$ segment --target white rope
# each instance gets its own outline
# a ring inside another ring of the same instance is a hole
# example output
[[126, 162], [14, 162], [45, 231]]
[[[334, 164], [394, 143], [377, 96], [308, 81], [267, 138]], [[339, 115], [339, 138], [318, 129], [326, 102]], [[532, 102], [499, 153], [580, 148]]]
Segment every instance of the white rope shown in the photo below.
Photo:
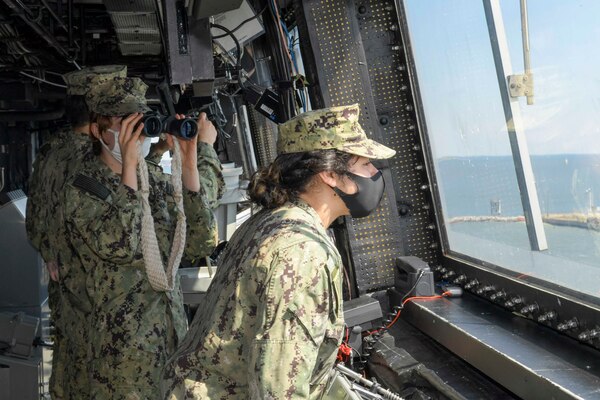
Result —
[[154, 225], [151, 208], [149, 202], [149, 182], [147, 166], [140, 149], [138, 155], [139, 159], [138, 164], [140, 179], [140, 185], [142, 193], [142, 232], [141, 241], [146, 273], [153, 289], [157, 291], [173, 291], [175, 278], [185, 248], [186, 222], [183, 203], [182, 188], [182, 166], [181, 152], [178, 141], [174, 138], [174, 155], [172, 161], [172, 184], [174, 188], [174, 196], [177, 209], [177, 219], [176, 228], [166, 271], [163, 264]]

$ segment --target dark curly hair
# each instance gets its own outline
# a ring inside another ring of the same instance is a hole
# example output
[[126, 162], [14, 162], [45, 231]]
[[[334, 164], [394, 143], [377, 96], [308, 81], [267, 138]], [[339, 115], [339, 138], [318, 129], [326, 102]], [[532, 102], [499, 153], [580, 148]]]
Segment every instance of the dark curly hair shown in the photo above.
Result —
[[314, 175], [324, 171], [330, 171], [344, 177], [347, 173], [350, 161], [355, 157], [351, 154], [332, 149], [330, 150], [320, 150], [298, 153], [283, 154], [278, 156], [270, 166], [261, 169], [252, 176], [248, 189], [251, 201], [267, 209], [275, 208], [298, 198], [300, 194], [305, 192]]

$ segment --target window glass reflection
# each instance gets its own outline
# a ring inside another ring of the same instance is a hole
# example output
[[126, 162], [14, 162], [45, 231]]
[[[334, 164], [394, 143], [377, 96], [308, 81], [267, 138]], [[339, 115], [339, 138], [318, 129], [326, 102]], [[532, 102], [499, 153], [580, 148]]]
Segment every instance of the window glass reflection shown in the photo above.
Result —
[[[600, 27], [593, 16], [600, 15], [600, 3], [593, 0], [570, 2], [555, 0], [528, 0], [532, 73], [534, 77], [534, 105], [527, 105], [524, 97], [519, 102], [549, 249], [542, 252], [531, 251], [506, 126], [482, 1], [406, 0], [405, 5], [427, 129], [431, 142], [448, 242], [448, 251], [462, 254], [596, 296], [600, 296], [597, 283], [600, 279], [600, 127], [598, 119], [600, 104], [600, 54], [595, 47], [600, 40]], [[519, 0], [500, 1], [514, 74], [523, 73], [523, 60]]]

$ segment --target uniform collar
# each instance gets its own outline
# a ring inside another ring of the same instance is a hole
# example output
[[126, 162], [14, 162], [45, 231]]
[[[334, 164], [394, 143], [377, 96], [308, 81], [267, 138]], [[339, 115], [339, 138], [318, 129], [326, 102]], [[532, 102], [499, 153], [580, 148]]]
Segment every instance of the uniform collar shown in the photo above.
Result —
[[291, 204], [301, 209], [311, 216], [312, 220], [314, 220], [314, 225], [318, 227], [318, 230], [322, 233], [327, 237], [328, 237], [327, 231], [323, 224], [320, 217], [315, 209], [302, 199], [299, 198], [291, 201]]
[[339, 267], [341, 264], [341, 259], [334, 241], [327, 231], [327, 230], [323, 225], [321, 220], [316, 210], [307, 203], [301, 199], [291, 200], [291, 204], [305, 211], [311, 218], [314, 222], [313, 225], [323, 239], [323, 242], [327, 243], [329, 247], [336, 250], [331, 255], [337, 261], [333, 264], [327, 264], [327, 268], [333, 280], [339, 279]]

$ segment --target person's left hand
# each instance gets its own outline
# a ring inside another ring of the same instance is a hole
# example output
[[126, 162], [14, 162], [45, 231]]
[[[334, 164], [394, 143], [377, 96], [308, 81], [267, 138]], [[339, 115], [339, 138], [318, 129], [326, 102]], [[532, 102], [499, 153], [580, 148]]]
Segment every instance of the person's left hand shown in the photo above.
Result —
[[198, 128], [198, 140], [207, 144], [212, 145], [216, 142], [217, 136], [217, 131], [214, 125], [207, 117], [206, 113], [202, 112], [199, 114], [197, 122]]
[[[168, 144], [170, 148], [173, 148], [174, 146], [173, 140], [177, 140], [180, 146], [182, 159], [182, 168], [197, 169], [197, 148], [198, 134], [189, 140], [183, 139], [175, 135], [169, 133], [166, 138]], [[176, 114], [175, 117], [177, 120], [186, 118], [183, 114]]]

